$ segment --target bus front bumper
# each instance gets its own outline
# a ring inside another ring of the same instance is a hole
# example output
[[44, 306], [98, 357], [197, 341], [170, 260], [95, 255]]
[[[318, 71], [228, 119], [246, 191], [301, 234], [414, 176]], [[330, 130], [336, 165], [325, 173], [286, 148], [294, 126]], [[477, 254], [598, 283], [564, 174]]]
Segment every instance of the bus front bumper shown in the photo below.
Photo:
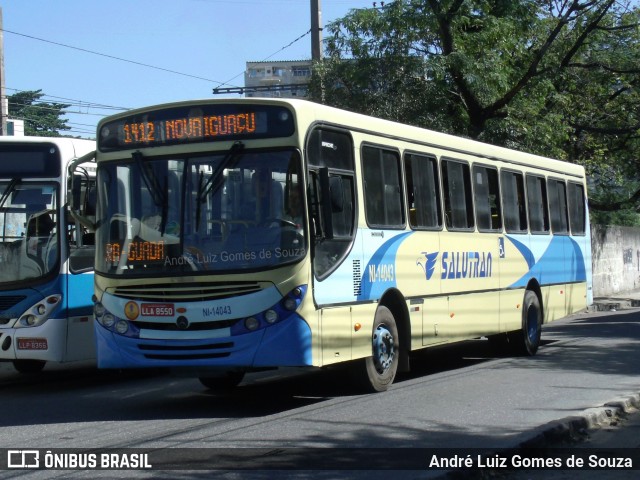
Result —
[[111, 332], [95, 321], [98, 368], [106, 369], [123, 368], [175, 368], [186, 367], [249, 369], [267, 367], [296, 366], [312, 366], [312, 350], [311, 331], [307, 323], [297, 315], [293, 315], [287, 320], [255, 332], [219, 338], [205, 338], [184, 340], [171, 339], [134, 338]]

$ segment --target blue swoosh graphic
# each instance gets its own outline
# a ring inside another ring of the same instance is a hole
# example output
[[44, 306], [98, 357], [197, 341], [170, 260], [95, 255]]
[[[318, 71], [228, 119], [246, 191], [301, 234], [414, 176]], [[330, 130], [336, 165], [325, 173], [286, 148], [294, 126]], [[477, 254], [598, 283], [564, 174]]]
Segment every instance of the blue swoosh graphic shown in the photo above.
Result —
[[577, 242], [568, 236], [557, 236], [553, 237], [546, 250], [536, 263], [530, 249], [520, 242], [508, 236], [507, 237], [522, 254], [528, 265], [529, 271], [508, 288], [525, 287], [531, 278], [535, 277], [541, 285], [568, 283], [586, 281], [586, 271], [583, 254]]
[[401, 244], [407, 236], [412, 234], [412, 232], [408, 232], [396, 236], [388, 240], [381, 245], [371, 258], [366, 267], [362, 272], [361, 289], [357, 300], [370, 300], [379, 298], [387, 289], [396, 286], [395, 274], [392, 280], [386, 280], [370, 281], [369, 274], [369, 266], [374, 267], [382, 263], [396, 265], [396, 257], [397, 251]]

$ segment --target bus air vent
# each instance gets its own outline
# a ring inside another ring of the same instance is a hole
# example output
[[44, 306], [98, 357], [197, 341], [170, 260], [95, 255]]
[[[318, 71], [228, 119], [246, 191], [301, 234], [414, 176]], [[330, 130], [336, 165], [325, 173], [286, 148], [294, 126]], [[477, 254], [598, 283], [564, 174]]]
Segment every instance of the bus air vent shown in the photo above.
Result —
[[144, 301], [163, 302], [204, 301], [221, 299], [258, 292], [262, 289], [261, 285], [256, 282], [199, 282], [179, 284], [173, 283], [149, 285], [136, 285], [116, 287], [111, 293], [119, 297]]
[[20, 302], [27, 298], [23, 295], [15, 295], [13, 296], [0, 296], [0, 311], [3, 311], [9, 309]]
[[361, 294], [361, 260], [353, 260], [353, 286], [354, 296], [357, 297]]

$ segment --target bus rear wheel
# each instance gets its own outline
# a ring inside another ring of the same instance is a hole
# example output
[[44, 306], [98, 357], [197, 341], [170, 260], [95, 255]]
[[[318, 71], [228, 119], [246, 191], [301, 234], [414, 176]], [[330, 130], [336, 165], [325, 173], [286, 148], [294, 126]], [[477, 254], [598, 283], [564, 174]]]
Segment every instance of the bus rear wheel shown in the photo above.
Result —
[[399, 336], [394, 316], [386, 306], [379, 306], [375, 315], [372, 331], [372, 356], [357, 361], [354, 367], [354, 373], [359, 384], [366, 392], [379, 392], [386, 391], [394, 381], [397, 372], [399, 360]]
[[531, 290], [527, 290], [524, 296], [522, 314], [522, 327], [520, 331], [516, 332], [513, 338], [517, 352], [523, 355], [530, 356], [535, 355], [540, 345], [541, 340], [542, 320], [543, 315], [539, 299], [536, 293]]
[[225, 391], [231, 390], [238, 386], [244, 378], [245, 372], [239, 371], [230, 371], [223, 374], [210, 377], [199, 377], [199, 381], [206, 387], [212, 390]]
[[30, 374], [37, 373], [43, 370], [43, 369], [47, 361], [37, 360], [14, 360], [13, 363], [15, 369], [19, 372], [25, 374]]

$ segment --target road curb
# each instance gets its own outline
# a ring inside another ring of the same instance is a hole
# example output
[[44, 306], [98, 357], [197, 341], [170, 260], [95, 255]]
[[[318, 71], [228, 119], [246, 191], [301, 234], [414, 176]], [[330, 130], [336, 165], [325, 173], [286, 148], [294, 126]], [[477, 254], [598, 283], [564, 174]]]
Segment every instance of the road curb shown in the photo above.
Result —
[[623, 295], [616, 297], [600, 297], [594, 298], [593, 303], [587, 307], [587, 312], [616, 311], [640, 307], [640, 300], [635, 293], [632, 295], [627, 296]]
[[587, 439], [590, 432], [605, 427], [617, 425], [625, 417], [640, 410], [640, 392], [633, 395], [605, 403], [603, 406], [586, 409], [581, 414], [554, 421], [544, 426], [531, 438], [521, 443], [518, 448], [541, 448], [552, 445], [573, 443]]

